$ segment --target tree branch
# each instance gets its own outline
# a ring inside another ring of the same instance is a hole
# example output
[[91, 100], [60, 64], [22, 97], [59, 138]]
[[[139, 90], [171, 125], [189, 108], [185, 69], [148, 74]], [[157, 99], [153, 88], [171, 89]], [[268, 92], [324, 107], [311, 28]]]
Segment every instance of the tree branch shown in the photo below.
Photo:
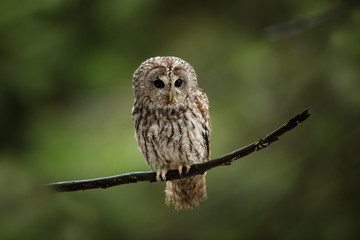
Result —
[[[291, 119], [285, 124], [258, 141], [221, 157], [209, 161], [204, 163], [192, 165], [188, 173], [179, 174], [178, 170], [169, 170], [166, 175], [166, 180], [173, 180], [202, 174], [211, 169], [220, 166], [230, 165], [233, 161], [246, 156], [256, 151], [258, 151], [268, 146], [273, 142], [277, 141], [281, 135], [291, 130], [307, 119], [310, 115], [311, 107], [308, 108]], [[107, 188], [119, 185], [133, 183], [142, 182], [140, 181], [156, 182], [156, 172], [152, 171], [146, 172], [136, 172], [107, 177], [103, 177], [94, 179], [60, 182], [47, 184], [46, 187], [58, 192], [63, 192], [83, 190], [99, 188]]]
[[316, 14], [309, 15], [304, 17], [283, 23], [267, 27], [263, 30], [266, 38], [271, 41], [277, 41], [287, 37], [298, 35], [327, 23], [335, 19], [344, 15], [350, 11], [355, 6], [356, 2], [355, 0], [341, 0], [332, 6], [331, 6]]

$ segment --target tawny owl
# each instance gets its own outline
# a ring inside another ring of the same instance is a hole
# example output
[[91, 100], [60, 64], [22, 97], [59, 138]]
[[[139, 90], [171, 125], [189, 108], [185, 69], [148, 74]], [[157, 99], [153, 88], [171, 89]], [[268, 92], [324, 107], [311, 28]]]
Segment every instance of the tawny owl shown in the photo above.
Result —
[[[135, 72], [133, 76], [133, 88], [135, 99], [132, 114], [135, 125], [136, 138], [139, 146], [148, 164], [152, 169], [157, 170], [157, 180], [164, 180], [168, 169], [178, 169], [181, 175], [184, 166], [187, 172], [192, 164], [208, 161], [210, 154], [210, 135], [211, 127], [209, 111], [209, 103], [206, 95], [198, 86], [196, 73], [191, 65], [178, 57], [154, 57], [143, 62]], [[176, 209], [188, 209], [196, 206], [207, 197], [205, 175], [198, 175], [192, 177], [166, 182], [165, 195], [165, 201], [167, 205], [173, 204]]]

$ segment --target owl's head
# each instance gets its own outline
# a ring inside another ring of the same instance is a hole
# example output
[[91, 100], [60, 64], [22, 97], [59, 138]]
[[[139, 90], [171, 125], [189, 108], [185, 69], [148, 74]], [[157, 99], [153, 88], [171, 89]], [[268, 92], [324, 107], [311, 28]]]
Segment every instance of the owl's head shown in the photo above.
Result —
[[191, 65], [178, 57], [154, 57], [143, 62], [135, 72], [133, 76], [133, 89], [136, 99], [141, 100], [139, 99], [147, 98], [154, 104], [160, 106], [169, 106], [181, 104], [188, 98], [190, 98], [196, 93], [197, 85], [197, 79], [195, 71]]

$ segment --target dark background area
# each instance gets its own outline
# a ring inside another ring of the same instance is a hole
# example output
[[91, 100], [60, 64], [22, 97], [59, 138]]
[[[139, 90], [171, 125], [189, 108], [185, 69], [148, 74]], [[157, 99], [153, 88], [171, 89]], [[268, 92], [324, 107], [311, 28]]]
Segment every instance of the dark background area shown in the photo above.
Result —
[[[360, 115], [360, 12], [358, 1], [300, 0], [215, 1], [115, 0], [102, 1], [88, 0], [52, 0], [14, 1], [0, 1], [0, 239], [271, 239], [359, 239], [360, 205], [359, 183], [360, 179], [359, 121]], [[255, 141], [309, 106], [313, 106], [312, 115], [306, 122], [284, 136], [268, 148], [238, 161], [229, 167], [216, 168], [208, 172], [208, 200], [193, 210], [180, 212], [164, 205], [163, 183], [142, 183], [125, 185], [108, 189], [52, 194], [41, 188], [44, 183], [107, 176], [136, 171], [147, 171], [148, 167], [137, 148], [131, 116], [133, 100], [131, 85], [132, 75], [141, 62], [152, 56], [178, 56], [192, 64], [197, 72], [199, 84], [207, 93], [210, 100], [213, 127], [212, 142], [212, 156], [217, 157]]]

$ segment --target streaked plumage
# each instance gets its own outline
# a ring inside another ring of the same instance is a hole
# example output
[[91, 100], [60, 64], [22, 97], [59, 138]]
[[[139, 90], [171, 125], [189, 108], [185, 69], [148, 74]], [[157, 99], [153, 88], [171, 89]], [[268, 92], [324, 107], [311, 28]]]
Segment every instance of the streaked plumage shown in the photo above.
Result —
[[[150, 167], [155, 170], [164, 173], [169, 169], [177, 169], [182, 166], [188, 166], [197, 163], [208, 161], [210, 156], [210, 135], [211, 127], [209, 111], [209, 103], [206, 95], [197, 85], [197, 78], [194, 70], [190, 64], [177, 57], [154, 57], [143, 62], [133, 75], [133, 88], [135, 99], [132, 115], [135, 125], [136, 138], [140, 149]], [[200, 201], [206, 199], [206, 191], [205, 174], [192, 177], [166, 182], [165, 201], [167, 205], [173, 204], [176, 209], [187, 209], [198, 205]]]

